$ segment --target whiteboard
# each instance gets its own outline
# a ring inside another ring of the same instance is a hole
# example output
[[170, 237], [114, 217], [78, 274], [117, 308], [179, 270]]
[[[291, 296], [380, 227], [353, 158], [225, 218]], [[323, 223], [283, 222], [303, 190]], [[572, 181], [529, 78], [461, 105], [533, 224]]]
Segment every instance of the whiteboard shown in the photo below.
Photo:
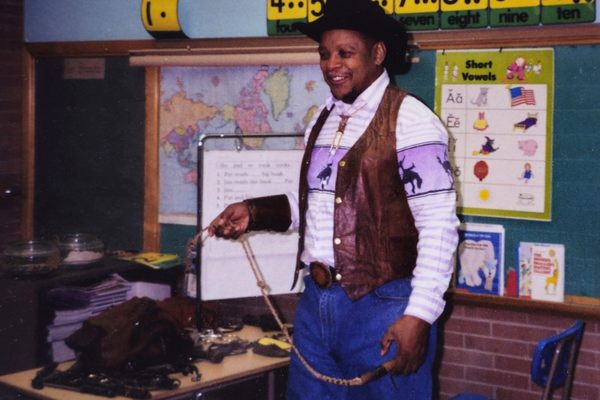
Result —
[[[297, 191], [301, 160], [303, 153], [303, 148], [259, 150], [245, 148], [236, 150], [204, 150], [199, 158], [199, 182], [203, 182], [199, 190], [199, 214], [198, 223], [204, 228], [229, 204], [253, 197], [258, 197]], [[205, 240], [200, 250], [201, 292], [201, 300], [208, 300], [260, 296], [261, 293], [241, 243], [237, 240], [229, 240], [212, 237]], [[291, 289], [298, 245], [298, 236], [297, 232], [277, 233], [260, 231], [247, 234], [246, 238], [254, 255], [270, 294], [283, 294], [301, 291], [301, 285]]]

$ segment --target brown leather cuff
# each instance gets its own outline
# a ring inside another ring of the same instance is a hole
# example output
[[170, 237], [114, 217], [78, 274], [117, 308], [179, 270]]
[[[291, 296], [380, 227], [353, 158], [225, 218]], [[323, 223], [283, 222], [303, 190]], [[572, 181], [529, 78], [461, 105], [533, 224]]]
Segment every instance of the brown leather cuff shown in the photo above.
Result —
[[286, 232], [291, 224], [291, 212], [289, 202], [286, 195], [281, 195], [268, 196], [248, 199], [243, 201], [247, 205], [250, 215], [250, 219], [248, 227], [248, 231], [269, 230], [279, 232]]

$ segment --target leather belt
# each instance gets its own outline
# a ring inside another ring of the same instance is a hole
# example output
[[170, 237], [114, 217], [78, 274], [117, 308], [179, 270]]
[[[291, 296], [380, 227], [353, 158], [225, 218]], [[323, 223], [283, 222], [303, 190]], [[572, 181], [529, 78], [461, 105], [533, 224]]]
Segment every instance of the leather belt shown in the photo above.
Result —
[[311, 262], [309, 265], [310, 274], [313, 280], [319, 288], [324, 289], [331, 287], [332, 284], [337, 281], [340, 281], [342, 277], [340, 273], [336, 271], [334, 267], [324, 264], [320, 262]]

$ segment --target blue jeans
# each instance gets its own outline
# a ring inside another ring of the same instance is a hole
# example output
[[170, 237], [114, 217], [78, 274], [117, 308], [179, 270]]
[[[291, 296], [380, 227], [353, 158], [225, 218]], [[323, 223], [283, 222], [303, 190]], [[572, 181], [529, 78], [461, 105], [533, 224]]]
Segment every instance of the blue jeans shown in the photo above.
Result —
[[[309, 276], [305, 280], [305, 289], [297, 309], [294, 324], [294, 343], [311, 366], [322, 374], [340, 378], [353, 378], [376, 368], [396, 354], [396, 349], [393, 345], [386, 356], [380, 357], [380, 340], [390, 324], [403, 315], [411, 291], [410, 280], [406, 279], [389, 282], [365, 296], [353, 302], [347, 296], [339, 285], [335, 284], [328, 289], [319, 289]], [[322, 381], [312, 376], [293, 352], [289, 372], [287, 394], [287, 400], [392, 400], [426, 400], [432, 398], [432, 368], [435, 355], [436, 330], [435, 323], [430, 330], [428, 352], [424, 364], [412, 375], [388, 375], [362, 386], [341, 386]]]

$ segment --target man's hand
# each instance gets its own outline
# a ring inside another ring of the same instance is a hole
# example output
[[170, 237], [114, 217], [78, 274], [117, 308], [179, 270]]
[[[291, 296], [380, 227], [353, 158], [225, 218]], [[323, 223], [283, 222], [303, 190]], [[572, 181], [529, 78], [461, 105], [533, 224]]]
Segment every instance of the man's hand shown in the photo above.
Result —
[[236, 239], [238, 238], [247, 231], [250, 220], [250, 215], [248, 207], [245, 203], [240, 202], [238, 203], [234, 203], [228, 206], [209, 224], [208, 231], [209, 236], [215, 236], [230, 239]]
[[391, 343], [395, 342], [397, 346], [397, 351], [392, 368], [390, 372], [394, 374], [409, 374], [415, 372], [423, 362], [427, 349], [430, 324], [414, 316], [405, 315], [391, 324], [381, 340], [381, 356], [385, 355], [389, 350]]

